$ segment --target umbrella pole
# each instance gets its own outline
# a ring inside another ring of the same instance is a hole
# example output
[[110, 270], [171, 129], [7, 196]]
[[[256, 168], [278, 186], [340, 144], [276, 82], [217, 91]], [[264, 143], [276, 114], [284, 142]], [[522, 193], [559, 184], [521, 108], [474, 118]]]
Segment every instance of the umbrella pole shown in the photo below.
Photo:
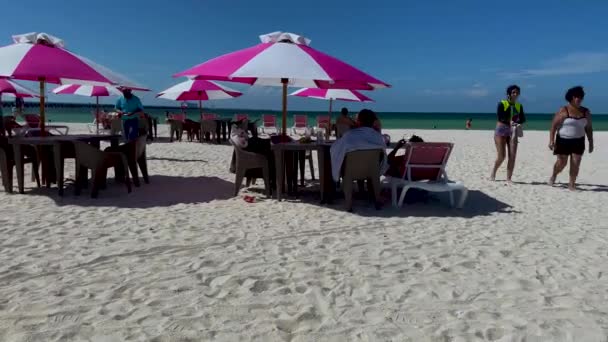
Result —
[[96, 130], [96, 134], [99, 134], [99, 96], [96, 96]]
[[199, 104], [200, 117], [201, 121], [202, 119], [203, 110], [201, 96], [202, 98], [202, 91], [200, 91], [198, 92]]
[[286, 78], [282, 78], [281, 81], [283, 87], [282, 98], [282, 133], [283, 137], [286, 137], [287, 133], [287, 91], [288, 79]]
[[40, 131], [41, 136], [46, 136], [45, 125], [46, 118], [45, 115], [45, 80], [44, 76], [39, 78], [40, 92], [40, 121], [39, 125], [41, 132]]
[[328, 126], [326, 130], [326, 138], [328, 141], [331, 135], [331, 122], [332, 106], [333, 100], [334, 99], [330, 98], [329, 103], [329, 116], [328, 114], [329, 119]]

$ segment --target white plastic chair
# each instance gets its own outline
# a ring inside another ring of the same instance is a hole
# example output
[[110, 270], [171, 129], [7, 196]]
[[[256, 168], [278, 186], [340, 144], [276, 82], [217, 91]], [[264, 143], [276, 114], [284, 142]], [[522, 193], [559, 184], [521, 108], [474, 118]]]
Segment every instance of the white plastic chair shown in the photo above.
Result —
[[300, 134], [304, 134], [302, 133], [298, 133], [298, 131], [304, 132], [308, 127], [308, 119], [307, 115], [294, 115], [294, 125], [292, 128], [294, 135]]
[[263, 116], [262, 114], [262, 124], [259, 128], [260, 133], [265, 134], [266, 134], [266, 130], [274, 130], [275, 133], [279, 132], [278, 131], [277, 124], [277, 120], [275, 115], [268, 114], [264, 114]]

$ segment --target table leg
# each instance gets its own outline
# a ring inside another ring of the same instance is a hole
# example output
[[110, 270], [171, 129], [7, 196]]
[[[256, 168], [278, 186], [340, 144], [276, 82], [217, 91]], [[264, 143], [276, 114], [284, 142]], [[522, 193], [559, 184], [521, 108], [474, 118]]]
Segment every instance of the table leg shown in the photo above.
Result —
[[50, 162], [48, 153], [45, 153], [45, 146], [36, 146], [36, 153], [39, 158], [41, 166], [42, 176], [41, 176], [43, 184], [48, 188], [50, 188], [52, 181], [51, 171], [49, 166]]
[[284, 168], [284, 159], [283, 150], [277, 149], [274, 151], [275, 157], [276, 182], [277, 201], [281, 201], [282, 197], [284, 182], [285, 169]]
[[[224, 142], [225, 141], [227, 141], [231, 134], [232, 124], [231, 122], [224, 122], [223, 131]], [[226, 135], [226, 130], [227, 130], [228, 135], [228, 139]]]
[[333, 202], [333, 198], [335, 191], [335, 184], [332, 178], [331, 159], [329, 153], [329, 148], [321, 145], [317, 152], [319, 169], [320, 195], [321, 193], [321, 204], [330, 204]]
[[24, 192], [24, 166], [23, 161], [22, 146], [19, 144], [14, 144], [13, 147], [15, 161], [15, 165], [17, 173], [18, 183], [18, 189], [19, 193], [23, 194]]
[[64, 169], [62, 151], [62, 147], [60, 142], [58, 142], [53, 145], [54, 163], [55, 161], [56, 179], [58, 188], [58, 192], [59, 196], [63, 196], [64, 176]]
[[219, 145], [221, 142], [221, 136], [222, 126], [222, 122], [220, 121], [216, 121], [216, 141]]

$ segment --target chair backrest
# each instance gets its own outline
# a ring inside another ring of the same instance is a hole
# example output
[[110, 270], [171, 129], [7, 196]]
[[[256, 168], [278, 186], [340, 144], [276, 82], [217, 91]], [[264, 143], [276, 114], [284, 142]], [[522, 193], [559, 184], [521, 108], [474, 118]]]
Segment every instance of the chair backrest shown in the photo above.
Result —
[[235, 114], [234, 117], [234, 121], [248, 120], [248, 114]]
[[294, 115], [294, 127], [297, 128], [306, 128], [308, 125], [308, 116], [306, 115]]
[[329, 125], [330, 121], [330, 117], [326, 115], [322, 115], [324, 116], [317, 116], [317, 127], [325, 127]]
[[138, 159], [143, 155], [144, 155], [146, 151], [147, 141], [147, 136], [143, 135], [136, 140], [136, 158], [138, 158]]
[[106, 120], [109, 118], [108, 113], [102, 110], [96, 111], [98, 110], [93, 110], [92, 113], [93, 118], [99, 122], [105, 120]]
[[446, 166], [453, 147], [453, 143], [428, 143], [409, 143], [406, 148], [405, 169], [405, 173], [404, 178], [411, 181], [420, 181], [425, 180], [434, 181], [438, 181], [445, 177], [447, 178], [445, 171]]
[[337, 131], [337, 138], [341, 138], [344, 134], [346, 132], [351, 129], [351, 126], [347, 124], [338, 124], [336, 125]]
[[30, 127], [31, 128], [35, 128], [39, 126], [40, 122], [40, 116], [37, 114], [24, 114], [24, 118], [26, 122], [26, 126]]
[[218, 115], [214, 113], [204, 113], [202, 114], [201, 115], [201, 120], [214, 120], [218, 118]]
[[343, 164], [343, 171], [345, 175], [348, 173], [351, 179], [363, 179], [373, 177], [380, 178], [380, 167], [384, 152], [382, 149], [373, 149], [371, 150], [359, 150], [350, 152], [346, 154]]
[[112, 118], [110, 122], [111, 133], [114, 134], [118, 134], [121, 132], [122, 132], [123, 127], [122, 126], [122, 120], [119, 118]]
[[82, 165], [88, 168], [95, 168], [102, 162], [104, 157], [104, 153], [98, 149], [84, 142], [78, 141], [74, 141], [75, 155], [78, 162]]
[[264, 127], [276, 127], [276, 115], [266, 114], [262, 116], [263, 126]]
[[217, 125], [216, 121], [208, 119], [202, 119], [201, 122], [201, 130], [206, 133], [209, 132], [211, 133], [216, 131], [217, 127]]
[[169, 119], [172, 120], [184, 122], [186, 119], [186, 114], [182, 113], [173, 113], [169, 114]]

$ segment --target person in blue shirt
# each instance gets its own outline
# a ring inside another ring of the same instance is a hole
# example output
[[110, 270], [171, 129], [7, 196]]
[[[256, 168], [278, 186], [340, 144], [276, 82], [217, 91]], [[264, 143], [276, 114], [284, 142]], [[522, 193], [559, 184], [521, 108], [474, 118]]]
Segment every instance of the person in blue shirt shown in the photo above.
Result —
[[115, 108], [119, 113], [123, 122], [123, 135], [127, 141], [136, 140], [139, 134], [139, 118], [143, 113], [143, 106], [140, 99], [137, 96], [133, 95], [131, 89], [125, 88], [122, 90], [123, 96], [117, 100]]

